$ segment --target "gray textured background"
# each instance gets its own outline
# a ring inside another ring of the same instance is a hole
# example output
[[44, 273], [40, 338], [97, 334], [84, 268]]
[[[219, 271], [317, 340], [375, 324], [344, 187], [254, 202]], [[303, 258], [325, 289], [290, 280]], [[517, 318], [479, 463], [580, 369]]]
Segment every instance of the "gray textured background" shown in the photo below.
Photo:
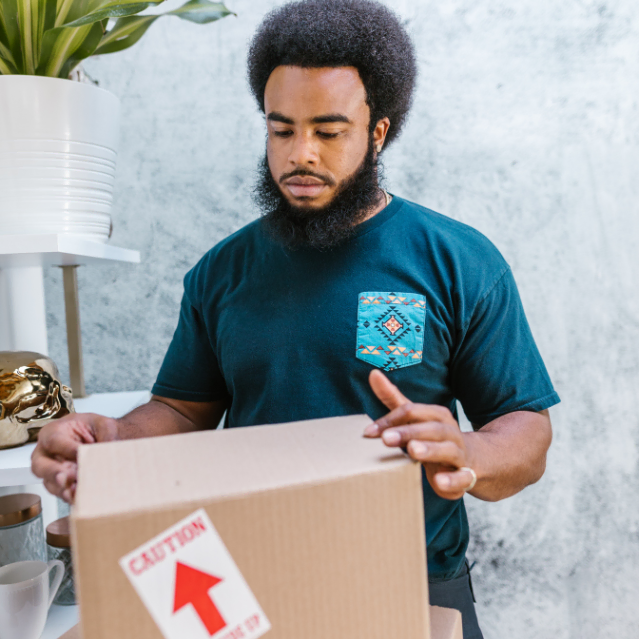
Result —
[[[544, 480], [515, 497], [494, 505], [468, 499], [479, 613], [487, 638], [620, 639], [638, 637], [639, 502], [637, 495], [639, 430], [635, 401], [639, 387], [639, 236], [637, 163], [639, 159], [639, 8], [635, 0], [589, 1], [404, 0], [389, 3], [402, 16], [417, 45], [420, 77], [413, 113], [403, 135], [384, 159], [389, 190], [477, 227], [497, 244], [513, 267], [533, 330], [563, 403], [551, 411], [556, 434]], [[123, 120], [112, 243], [142, 250], [143, 265], [81, 269], [80, 280], [88, 389], [93, 392], [150, 388], [176, 323], [182, 276], [210, 246], [257, 216], [248, 195], [264, 140], [263, 124], [244, 83], [247, 40], [273, 0], [228, 0], [239, 16], [203, 28], [171, 18], [157, 23], [133, 50], [87, 62], [87, 70], [123, 101]], [[60, 274], [53, 268], [47, 272], [50, 352], [65, 368], [66, 358]]]

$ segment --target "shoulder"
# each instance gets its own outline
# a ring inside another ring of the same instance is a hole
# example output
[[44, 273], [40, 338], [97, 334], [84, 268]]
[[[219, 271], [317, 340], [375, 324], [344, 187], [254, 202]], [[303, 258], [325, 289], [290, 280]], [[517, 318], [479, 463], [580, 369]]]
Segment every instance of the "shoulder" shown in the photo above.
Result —
[[408, 200], [403, 200], [403, 207], [401, 213], [414, 228], [419, 229], [420, 234], [432, 244], [458, 258], [467, 261], [480, 261], [485, 264], [489, 264], [502, 269], [507, 266], [507, 262], [493, 242], [478, 230], [464, 223]]
[[450, 272], [451, 277], [463, 275], [463, 280], [468, 284], [473, 281], [481, 288], [492, 285], [509, 270], [508, 264], [495, 244], [478, 230], [464, 223], [408, 200], [402, 200], [403, 205], [399, 212], [400, 222], [411, 236], [416, 244], [428, 251], [431, 258], [437, 262], [437, 267]]
[[467, 324], [478, 306], [510, 271], [508, 264], [494, 244], [483, 234], [470, 226], [415, 203], [405, 201], [395, 217], [399, 218], [396, 226], [403, 235], [402, 243], [414, 269], [418, 268], [418, 274], [428, 280], [429, 285], [445, 306], [454, 310], [455, 324], [460, 328]]
[[236, 262], [244, 262], [248, 254], [255, 250], [264, 240], [264, 235], [261, 224], [261, 220], [257, 219], [243, 227], [214, 246], [188, 271], [184, 278], [184, 284], [185, 294], [193, 300], [201, 299], [205, 292], [211, 292], [215, 285], [219, 286], [224, 283], [224, 278], [234, 271], [232, 267]]

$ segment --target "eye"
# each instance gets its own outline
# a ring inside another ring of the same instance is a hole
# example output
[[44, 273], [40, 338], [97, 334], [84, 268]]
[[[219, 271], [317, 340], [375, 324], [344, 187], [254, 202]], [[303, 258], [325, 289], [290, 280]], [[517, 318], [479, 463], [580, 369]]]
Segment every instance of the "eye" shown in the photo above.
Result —
[[330, 132], [317, 131], [317, 135], [322, 138], [327, 139], [331, 139], [335, 138], [340, 134], [338, 133], [328, 133]]
[[294, 133], [290, 130], [273, 130], [273, 134], [275, 137], [279, 137], [283, 138], [288, 137]]

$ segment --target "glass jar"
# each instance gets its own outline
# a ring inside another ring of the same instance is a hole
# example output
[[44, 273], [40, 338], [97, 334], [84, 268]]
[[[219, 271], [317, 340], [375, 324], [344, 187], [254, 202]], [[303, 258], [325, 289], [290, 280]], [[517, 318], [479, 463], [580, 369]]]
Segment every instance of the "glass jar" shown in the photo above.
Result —
[[67, 516], [53, 522], [46, 527], [46, 535], [48, 555], [48, 560], [60, 560], [64, 565], [65, 570], [63, 578], [53, 603], [60, 605], [71, 605], [76, 604], [71, 550], [70, 529], [69, 517]]
[[47, 562], [47, 555], [43, 526], [41, 498], [37, 495], [25, 493], [0, 496], [0, 567], [16, 562], [33, 560]]

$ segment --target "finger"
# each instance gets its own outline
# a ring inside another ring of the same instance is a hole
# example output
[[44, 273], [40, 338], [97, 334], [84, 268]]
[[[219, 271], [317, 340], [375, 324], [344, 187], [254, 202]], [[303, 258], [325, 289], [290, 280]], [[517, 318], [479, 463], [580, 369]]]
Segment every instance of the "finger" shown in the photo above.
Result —
[[[67, 487], [76, 482], [77, 482], [78, 464], [74, 462], [62, 460], [57, 460], [62, 462], [63, 469], [61, 473], [58, 474], [58, 483], [60, 483]], [[61, 474], [64, 474], [64, 477], [61, 477]]]
[[378, 369], [373, 369], [369, 376], [369, 383], [376, 396], [391, 410], [410, 402], [389, 379]]
[[[420, 419], [415, 416], [413, 408], [413, 402], [408, 401], [397, 407], [385, 416], [378, 419], [374, 422], [366, 427], [364, 431], [364, 435], [370, 437], [377, 437], [384, 429], [396, 424], [405, 424], [413, 422], [424, 421], [428, 419], [427, 417]], [[389, 416], [391, 416], [389, 421]]]
[[57, 497], [63, 498], [63, 490], [57, 483], [47, 480], [43, 480], [43, 484], [47, 491]]
[[73, 424], [69, 423], [64, 425], [51, 425], [52, 427], [45, 430], [46, 426], [40, 433], [38, 440], [39, 445], [49, 456], [62, 458], [67, 460], [76, 461], [78, 448], [81, 443], [92, 443], [96, 440], [84, 424]]
[[[465, 465], [466, 459], [465, 453], [456, 443], [451, 441], [437, 442], [426, 442], [413, 440], [408, 443], [407, 450], [410, 456], [414, 459], [423, 463], [436, 463], [459, 468]], [[465, 475], [467, 471], [463, 471]]]
[[458, 424], [450, 410], [443, 406], [410, 402], [393, 410], [376, 421], [381, 431], [391, 427], [399, 426], [421, 422], [436, 422], [447, 423], [453, 425], [457, 428]]
[[[66, 479], [65, 467], [64, 463], [40, 453], [36, 454], [37, 448], [32, 458], [32, 472], [44, 481], [58, 485], [58, 475], [64, 474]], [[66, 481], [59, 485], [63, 488]]]
[[63, 491], [62, 496], [63, 500], [70, 504], [73, 504], [75, 496], [75, 491], [77, 484], [75, 483], [68, 488]]
[[456, 442], [457, 444], [461, 443], [461, 432], [457, 427], [450, 424], [434, 421], [389, 428], [382, 431], [382, 438], [385, 444], [389, 446], [403, 446], [412, 440], [437, 441], [443, 441], [450, 440]]
[[67, 488], [62, 489], [56, 484], [52, 484], [47, 481], [43, 482], [45, 487], [49, 492], [70, 504], [72, 504], [74, 500], [75, 494], [76, 482]]
[[434, 476], [434, 480], [436, 484], [436, 489], [439, 489], [437, 494], [444, 496], [442, 493], [457, 495], [457, 497], [447, 497], [450, 498], [458, 498], [464, 494], [468, 488], [472, 485], [473, 479], [472, 473], [466, 470], [459, 470], [455, 471], [449, 471], [437, 472]]
[[37, 455], [32, 462], [32, 470], [36, 476], [41, 477], [48, 490], [57, 496], [61, 496], [61, 491], [68, 487], [72, 483], [77, 481], [77, 464], [70, 462], [56, 459], [52, 459], [44, 455]]
[[438, 422], [451, 424], [457, 429], [459, 429], [458, 424], [450, 410], [445, 407], [437, 405], [408, 402], [396, 408], [384, 416], [379, 418], [365, 429], [364, 434], [368, 436], [377, 436], [385, 430], [392, 427], [421, 422]]
[[64, 492], [75, 485], [77, 481], [77, 465], [67, 462], [60, 463], [61, 470], [53, 475], [53, 480], [51, 476], [55, 471], [56, 460], [50, 460], [53, 464], [51, 471], [43, 481], [45, 488], [54, 495], [64, 499]]

